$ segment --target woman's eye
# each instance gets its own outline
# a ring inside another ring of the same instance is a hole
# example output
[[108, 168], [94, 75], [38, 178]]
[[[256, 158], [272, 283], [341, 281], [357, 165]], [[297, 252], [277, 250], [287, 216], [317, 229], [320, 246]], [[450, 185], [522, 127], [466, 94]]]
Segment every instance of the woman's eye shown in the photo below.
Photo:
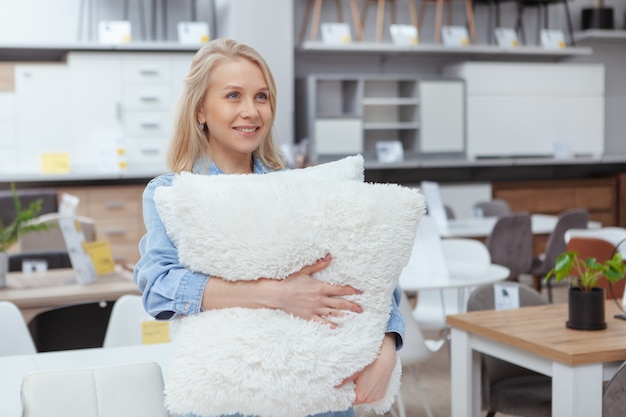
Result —
[[265, 93], [261, 93], [257, 94], [257, 99], [262, 100], [267, 100], [268, 98], [267, 94]]
[[239, 94], [235, 92], [229, 93], [227, 97], [231, 99], [235, 99], [239, 97]]

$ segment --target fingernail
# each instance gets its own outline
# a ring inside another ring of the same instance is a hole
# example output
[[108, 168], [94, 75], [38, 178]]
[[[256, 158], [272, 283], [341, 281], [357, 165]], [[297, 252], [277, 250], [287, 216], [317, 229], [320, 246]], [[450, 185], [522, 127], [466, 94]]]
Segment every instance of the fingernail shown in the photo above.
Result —
[[364, 311], [361, 307], [357, 307], [355, 311], [355, 312], [359, 313], [362, 313]]
[[358, 289], [356, 289], [355, 292], [355, 294], [359, 295], [363, 294], [363, 291]]
[[323, 260], [326, 261], [327, 261], [331, 259], [331, 255], [332, 254], [328, 253], [324, 256]]

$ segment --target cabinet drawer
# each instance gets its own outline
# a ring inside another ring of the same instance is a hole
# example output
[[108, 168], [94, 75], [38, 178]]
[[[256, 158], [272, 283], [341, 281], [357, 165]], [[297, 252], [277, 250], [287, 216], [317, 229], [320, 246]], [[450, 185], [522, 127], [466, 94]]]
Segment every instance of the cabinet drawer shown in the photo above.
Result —
[[88, 212], [90, 216], [94, 218], [97, 227], [103, 222], [122, 219], [130, 219], [134, 222], [141, 214], [141, 206], [142, 190], [138, 187], [125, 188], [123, 187], [114, 187], [104, 190], [99, 190], [90, 195], [89, 206]]
[[167, 112], [129, 112], [131, 111], [125, 113], [124, 133], [129, 137], [141, 137], [145, 138], [168, 137], [172, 124], [171, 115]]
[[127, 142], [126, 149], [127, 161], [130, 167], [136, 164], [147, 164], [160, 166], [165, 168], [166, 164], [167, 139], [163, 138], [161, 140], [149, 139], [138, 139]]
[[173, 102], [171, 92], [171, 90], [168, 85], [158, 84], [149, 84], [145, 85], [129, 85], [125, 86], [123, 103], [125, 109], [134, 110], [142, 110], [167, 109], [171, 107]]
[[598, 186], [596, 187], [579, 187], [575, 189], [575, 195], [576, 207], [587, 207], [592, 210], [605, 210], [610, 211], [615, 205], [615, 194], [614, 187], [608, 186]]
[[125, 83], [137, 84], [146, 83], [150, 84], [168, 82], [171, 80], [172, 76], [171, 66], [169, 62], [165, 60], [140, 59], [136, 60], [129, 59], [124, 61], [123, 78]]

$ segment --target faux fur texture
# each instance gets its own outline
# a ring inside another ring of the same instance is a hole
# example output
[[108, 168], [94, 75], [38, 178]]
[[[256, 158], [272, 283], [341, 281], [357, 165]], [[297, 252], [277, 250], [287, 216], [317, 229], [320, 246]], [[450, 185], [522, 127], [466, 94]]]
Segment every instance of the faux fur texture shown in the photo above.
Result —
[[[239, 413], [264, 417], [297, 417], [349, 408], [355, 397], [353, 384], [334, 388], [344, 379], [372, 362], [377, 356], [389, 316], [391, 295], [403, 268], [408, 261], [420, 217], [424, 209], [423, 197], [417, 191], [395, 185], [331, 180], [338, 168], [363, 163], [361, 158], [318, 169], [286, 171], [264, 175], [236, 175], [208, 176], [183, 173], [176, 178], [171, 186], [156, 189], [155, 202], [169, 235], [178, 248], [181, 263], [190, 269], [230, 280], [252, 280], [262, 277], [282, 279], [329, 253], [334, 257], [331, 264], [313, 277], [324, 282], [353, 285], [364, 293], [353, 297], [365, 310], [360, 314], [349, 314], [338, 320], [338, 328], [300, 319], [280, 310], [235, 308], [210, 311], [178, 319], [173, 339], [173, 355], [166, 391], [166, 405], [173, 414], [193, 413], [204, 417]], [[400, 386], [401, 367], [398, 361], [386, 398], [365, 408], [381, 413], [389, 409]], [[347, 169], [338, 178], [362, 179], [362, 171]]]

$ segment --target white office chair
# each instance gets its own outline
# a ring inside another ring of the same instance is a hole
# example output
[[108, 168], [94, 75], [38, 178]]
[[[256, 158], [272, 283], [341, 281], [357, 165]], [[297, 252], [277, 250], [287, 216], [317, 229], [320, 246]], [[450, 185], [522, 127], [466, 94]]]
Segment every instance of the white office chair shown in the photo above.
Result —
[[128, 294], [119, 298], [115, 303], [112, 309], [110, 318], [107, 326], [103, 344], [103, 348], [134, 345], [141, 345], [143, 342], [142, 333], [142, 322], [155, 320], [144, 309], [141, 296]]
[[[403, 270], [399, 279], [399, 284], [401, 288], [407, 289], [413, 287], [412, 282], [417, 279], [442, 280], [448, 280], [450, 276], [443, 251], [442, 242], [435, 220], [429, 215], [425, 215], [421, 219], [409, 262]], [[431, 290], [419, 290], [418, 299], [413, 315], [422, 330], [446, 330], [446, 315], [458, 313], [458, 289], [433, 289]]]
[[[406, 330], [403, 348], [398, 351], [398, 356], [402, 364], [403, 373], [412, 377], [419, 397], [422, 403], [424, 409], [428, 417], [433, 417], [433, 414], [428, 404], [426, 396], [420, 385], [419, 376], [419, 365], [427, 360], [443, 346], [444, 340], [429, 340], [425, 339], [419, 326], [412, 316], [412, 307], [408, 298], [403, 291], [399, 308], [406, 320]], [[392, 415], [396, 417], [397, 414], [401, 417], [406, 417], [406, 410], [402, 395], [402, 386], [396, 397], [396, 403], [398, 410], [398, 414], [393, 408], [391, 410]]]
[[160, 366], [156, 363], [141, 363], [132, 365], [98, 368], [71, 369], [48, 371], [37, 371], [26, 375], [22, 381], [21, 392], [23, 411], [22, 417], [170, 417], [164, 406], [164, 383]]
[[0, 344], [0, 356], [18, 355], [27, 354], [36, 354], [36, 348], [29, 331], [26, 323], [20, 311], [16, 305], [8, 301], [0, 301], [0, 333], [2, 336], [2, 341]]

